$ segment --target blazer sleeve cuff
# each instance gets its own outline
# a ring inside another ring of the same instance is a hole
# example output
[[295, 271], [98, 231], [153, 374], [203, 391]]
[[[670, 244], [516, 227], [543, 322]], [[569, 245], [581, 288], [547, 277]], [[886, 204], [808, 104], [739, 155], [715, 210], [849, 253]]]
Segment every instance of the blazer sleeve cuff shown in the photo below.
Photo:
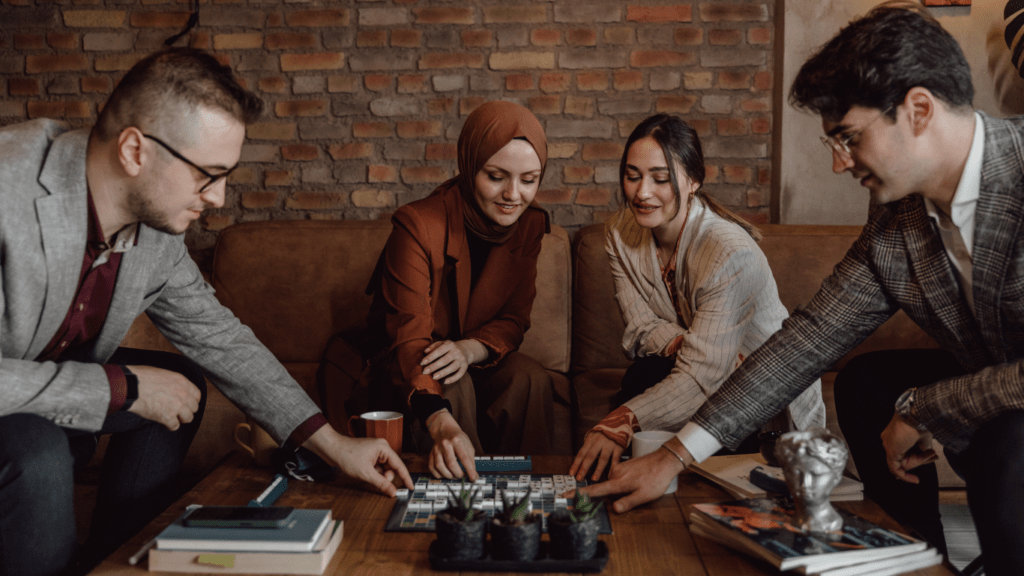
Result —
[[411, 388], [407, 402], [411, 402], [412, 395], [418, 392], [424, 392], [443, 396], [443, 391], [441, 385], [431, 377], [423, 374], [412, 377], [410, 382]]

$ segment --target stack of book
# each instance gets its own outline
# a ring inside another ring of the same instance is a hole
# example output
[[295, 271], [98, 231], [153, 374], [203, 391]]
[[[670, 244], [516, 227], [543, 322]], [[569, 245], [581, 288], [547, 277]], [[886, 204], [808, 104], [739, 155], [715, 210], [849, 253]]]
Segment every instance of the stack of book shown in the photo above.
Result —
[[690, 517], [690, 531], [730, 548], [768, 562], [781, 571], [793, 570], [802, 574], [820, 576], [890, 576], [938, 564], [943, 557], [925, 542], [884, 528], [844, 510], [836, 510], [843, 516], [844, 524], [840, 531], [823, 534], [802, 534], [792, 521], [794, 510], [789, 499], [782, 497], [745, 499], [711, 504], [694, 504]]
[[[711, 457], [700, 463], [695, 463], [690, 466], [695, 472], [719, 485], [737, 499], [768, 497], [770, 493], [789, 494], [781, 467], [769, 466], [760, 454], [739, 454]], [[863, 483], [844, 475], [830, 496], [831, 501], [863, 500]]]
[[188, 513], [177, 519], [156, 537], [155, 548], [149, 552], [149, 571], [191, 572], [301, 574], [322, 574], [338, 549], [343, 536], [343, 522], [332, 520], [331, 510], [295, 509], [287, 524], [280, 528], [234, 528], [186, 526], [183, 522]]

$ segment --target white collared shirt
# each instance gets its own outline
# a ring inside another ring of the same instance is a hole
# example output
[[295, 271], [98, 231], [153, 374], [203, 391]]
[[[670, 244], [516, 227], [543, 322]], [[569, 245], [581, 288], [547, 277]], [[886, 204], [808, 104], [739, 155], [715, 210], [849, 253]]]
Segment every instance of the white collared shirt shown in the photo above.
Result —
[[975, 130], [971, 148], [951, 204], [949, 216], [932, 201], [926, 198], [924, 202], [929, 215], [937, 224], [948, 258], [958, 276], [963, 294], [973, 314], [974, 311], [972, 272], [973, 234], [975, 227], [975, 215], [977, 202], [979, 197], [984, 146], [984, 125], [979, 114], [975, 113]]

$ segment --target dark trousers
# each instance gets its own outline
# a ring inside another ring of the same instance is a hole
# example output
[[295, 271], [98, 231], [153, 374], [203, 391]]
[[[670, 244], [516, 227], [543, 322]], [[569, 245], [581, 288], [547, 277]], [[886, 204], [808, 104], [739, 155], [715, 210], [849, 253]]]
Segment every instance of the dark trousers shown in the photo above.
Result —
[[[865, 487], [865, 493], [901, 524], [911, 528], [945, 554], [946, 548], [938, 506], [938, 482], [934, 463], [913, 470], [920, 480], [916, 485], [897, 480], [888, 470], [880, 435], [893, 416], [895, 401], [904, 390], [964, 374], [963, 370], [948, 352], [940, 350], [896, 350], [869, 353], [855, 358], [840, 371], [835, 382], [835, 395], [838, 420]], [[966, 480], [968, 500], [983, 552], [987, 576], [1024, 575], [1024, 525], [1020, 522], [1024, 515], [1024, 412], [1009, 412], [979, 427], [964, 453], [945, 452], [950, 464]]]
[[[648, 356], [637, 358], [629, 367], [623, 377], [620, 390], [613, 399], [614, 407], [618, 407], [656, 385], [669, 376], [675, 364], [675, 357], [653, 356]], [[755, 453], [759, 451], [759, 442], [756, 433], [746, 438], [735, 451], [723, 447], [716, 455]]]
[[[174, 491], [179, 468], [201, 422], [206, 400], [205, 379], [201, 370], [190, 361], [178, 354], [121, 348], [108, 362], [115, 364], [155, 366], [183, 374], [203, 392], [200, 406], [192, 422], [172, 432], [161, 425], [128, 412], [109, 414], [100, 431], [93, 433], [61, 428], [48, 419], [32, 414], [16, 414], [0, 417], [0, 576], [23, 576], [69, 574], [87, 571], [140, 530], [180, 495]], [[74, 470], [87, 464], [102, 434], [112, 434], [103, 461], [88, 541], [77, 554], [73, 500]]]

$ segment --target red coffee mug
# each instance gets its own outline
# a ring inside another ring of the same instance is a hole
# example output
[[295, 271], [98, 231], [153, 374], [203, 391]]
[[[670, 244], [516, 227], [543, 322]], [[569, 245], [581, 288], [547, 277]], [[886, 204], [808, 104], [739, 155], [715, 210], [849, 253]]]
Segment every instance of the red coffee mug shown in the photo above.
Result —
[[384, 438], [396, 453], [401, 453], [403, 432], [403, 416], [400, 412], [386, 411], [374, 411], [351, 417], [348, 421], [348, 429], [351, 437]]

